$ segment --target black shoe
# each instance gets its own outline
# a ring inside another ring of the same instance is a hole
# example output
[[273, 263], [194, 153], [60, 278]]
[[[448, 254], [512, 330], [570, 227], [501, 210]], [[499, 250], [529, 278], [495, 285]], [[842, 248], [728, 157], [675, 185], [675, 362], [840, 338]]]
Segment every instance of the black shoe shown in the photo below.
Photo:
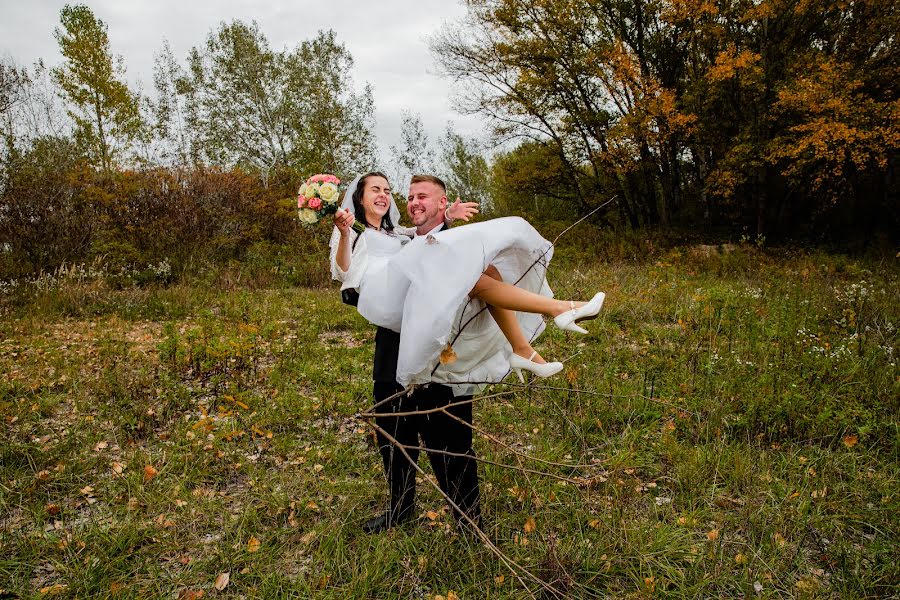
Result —
[[368, 534], [380, 533], [411, 519], [414, 511], [410, 510], [399, 516], [392, 519], [390, 510], [385, 512], [365, 522], [362, 526], [363, 531]]

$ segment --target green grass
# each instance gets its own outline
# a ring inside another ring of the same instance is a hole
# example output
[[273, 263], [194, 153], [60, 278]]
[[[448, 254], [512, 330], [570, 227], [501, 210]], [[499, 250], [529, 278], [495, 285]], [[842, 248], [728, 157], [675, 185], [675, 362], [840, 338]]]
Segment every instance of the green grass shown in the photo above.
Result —
[[[550, 281], [558, 297], [583, 297], [600, 288], [608, 292], [607, 306], [585, 339], [549, 330], [537, 346], [545, 357], [569, 358], [565, 374], [539, 383], [559, 389], [530, 389], [476, 403], [476, 425], [527, 456], [574, 466], [552, 466], [524, 459], [482, 437], [475, 442], [480, 457], [549, 472], [571, 481], [481, 464], [486, 532], [503, 552], [571, 597], [892, 597], [900, 584], [900, 462], [898, 458], [900, 288], [897, 262], [875, 264], [831, 255], [736, 247], [682, 246], [637, 260], [600, 261], [574, 244], [559, 251]], [[233, 264], [228, 278], [140, 288], [61, 279], [39, 291], [20, 284], [0, 301], [0, 539], [0, 590], [11, 596], [166, 598], [201, 589], [210, 598], [433, 598], [453, 591], [460, 598], [527, 598], [530, 594], [487, 548], [452, 527], [442, 499], [425, 481], [419, 483], [421, 519], [383, 535], [366, 536], [359, 525], [385, 503], [386, 488], [371, 434], [353, 415], [369, 406], [373, 328], [340, 302], [336, 289], [299, 289], [268, 271], [263, 284], [242, 284]], [[223, 571], [231, 574], [225, 591], [215, 591], [214, 582]]]

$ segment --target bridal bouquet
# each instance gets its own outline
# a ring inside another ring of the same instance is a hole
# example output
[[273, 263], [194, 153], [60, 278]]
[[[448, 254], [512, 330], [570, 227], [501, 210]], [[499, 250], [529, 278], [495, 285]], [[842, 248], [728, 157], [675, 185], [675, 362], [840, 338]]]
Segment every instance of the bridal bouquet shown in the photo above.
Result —
[[[336, 213], [339, 206], [340, 195], [338, 189], [340, 181], [336, 176], [329, 174], [317, 174], [309, 178], [298, 190], [298, 215], [301, 223], [307, 226], [314, 226], [324, 218]], [[365, 229], [362, 224], [357, 221], [353, 225], [353, 229], [359, 233]]]

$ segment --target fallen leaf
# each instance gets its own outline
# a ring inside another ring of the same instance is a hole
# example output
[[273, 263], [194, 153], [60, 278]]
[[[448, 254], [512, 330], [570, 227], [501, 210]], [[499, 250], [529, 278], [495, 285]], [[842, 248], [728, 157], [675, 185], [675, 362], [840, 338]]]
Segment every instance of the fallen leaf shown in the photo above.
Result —
[[56, 595], [62, 593], [67, 589], [67, 585], [63, 584], [54, 584], [54, 585], [41, 588], [39, 589], [40, 594], [49, 596], [52, 595]]
[[105, 441], [99, 441], [94, 447], [94, 451], [96, 452], [107, 448], [109, 444]]
[[120, 475], [122, 474], [126, 467], [121, 463], [117, 462], [113, 462], [112, 465], [112, 470], [115, 474]]
[[707, 533], [707, 537], [709, 541], [716, 541], [719, 537], [719, 530], [717, 529], [713, 529]]
[[80, 492], [85, 495], [89, 495], [93, 493], [95, 489], [91, 486], [86, 486], [82, 488], [81, 487]]
[[852, 435], [848, 435], [844, 436], [843, 441], [844, 445], [848, 448], [853, 448], [858, 442], [858, 436], [854, 434]]
[[525, 533], [529, 533], [533, 532], [536, 528], [536, 523], [534, 517], [528, 517], [525, 522], [523, 529]]
[[217, 590], [221, 591], [225, 589], [229, 583], [230, 579], [230, 572], [223, 572], [218, 575], [215, 581], [214, 586]]
[[150, 465], [145, 465], [143, 472], [143, 478], [145, 483], [151, 481], [158, 473], [157, 469]]
[[158, 516], [154, 521], [158, 526], [165, 528], [174, 527], [175, 525], [174, 521], [170, 520], [167, 515], [164, 513]]
[[261, 543], [258, 539], [253, 536], [252, 535], [248, 541], [247, 546], [248, 552], [256, 552], [260, 549]]
[[450, 590], [447, 594], [446, 600], [459, 600], [459, 596], [454, 592], [456, 591]]
[[308, 545], [314, 541], [318, 534], [314, 531], [309, 531], [301, 537], [300, 542], [304, 545]]
[[125, 588], [125, 584], [118, 582], [111, 582], [109, 590], [111, 595], [115, 596], [122, 592]]
[[747, 562], [747, 557], [743, 553], [739, 553], [735, 555], [735, 562], [738, 564], [746, 564]]
[[495, 577], [495, 583], [498, 585], [503, 584], [505, 580], [505, 576], [501, 574]]
[[178, 600], [197, 600], [205, 596], [205, 592], [202, 590], [183, 590], [179, 593]]

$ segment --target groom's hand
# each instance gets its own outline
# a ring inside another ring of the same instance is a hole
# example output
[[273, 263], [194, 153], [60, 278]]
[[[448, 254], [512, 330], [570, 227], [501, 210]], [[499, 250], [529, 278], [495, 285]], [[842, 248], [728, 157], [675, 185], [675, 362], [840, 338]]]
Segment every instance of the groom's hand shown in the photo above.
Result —
[[468, 222], [472, 216], [479, 213], [479, 204], [476, 202], [462, 202], [458, 196], [456, 200], [452, 205], [447, 208], [446, 215], [449, 220], [454, 220], [459, 219]]

